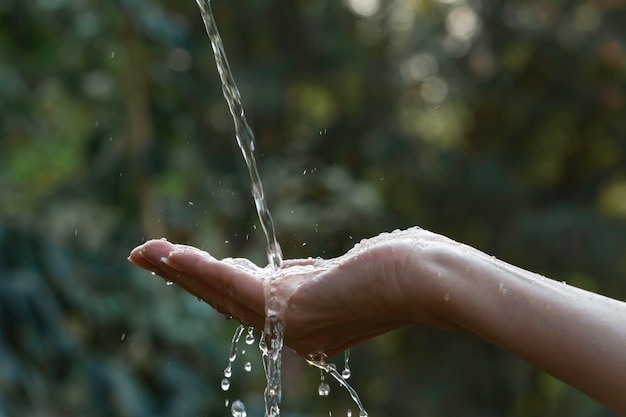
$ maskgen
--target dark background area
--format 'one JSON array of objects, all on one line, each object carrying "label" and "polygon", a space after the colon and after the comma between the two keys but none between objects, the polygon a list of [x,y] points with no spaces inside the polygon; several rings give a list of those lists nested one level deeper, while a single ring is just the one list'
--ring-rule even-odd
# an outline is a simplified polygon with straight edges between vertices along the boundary
[{"label": "dark background area", "polygon": [[[622,0],[436,0],[264,0],[242,1],[213,0],[214,13],[257,140],[259,164],[285,257],[338,256],[363,238],[415,224],[461,241],[509,262],[562,281],[620,299],[626,298],[626,3]],[[227,416],[224,400],[244,399],[250,416],[260,416],[264,380],[256,347],[245,354],[254,363],[251,375],[235,369],[232,389],[226,394],[219,387],[235,322],[225,320],[196,298],[125,262],[130,249],[147,239],[161,237],[198,246],[218,257],[238,256],[265,263],[264,245],[243,165],[198,9],[193,1],[3,0],[0,9],[0,416]],[[352,380],[371,416],[610,416],[614,414],[562,383],[487,344],[461,335],[427,329],[402,329],[352,349]],[[333,384],[330,398],[317,397],[318,371],[286,353],[284,416],[343,415],[354,406],[341,388]]]}]

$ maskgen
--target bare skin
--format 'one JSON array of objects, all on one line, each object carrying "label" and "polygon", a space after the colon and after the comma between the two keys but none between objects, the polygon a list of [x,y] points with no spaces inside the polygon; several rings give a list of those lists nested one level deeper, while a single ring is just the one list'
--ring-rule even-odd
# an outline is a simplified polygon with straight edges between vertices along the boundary
[{"label": "bare skin", "polygon": [[129,258],[132,262],[173,282],[208,303],[221,313],[258,328],[263,328],[265,317],[265,294],[263,282],[272,280],[284,303],[281,318],[285,326],[285,343],[301,355],[323,352],[331,356],[362,341],[403,326],[419,324],[463,331],[484,339],[524,359],[578,389],[622,415],[626,414],[626,303],[608,298],[548,279],[498,260],[470,247],[421,229],[410,229],[378,236],[362,243],[341,257],[329,260],[313,259],[285,261],[280,271],[258,267],[244,259],[225,259],[220,261],[193,247],[172,244],[162,240],[150,241],[134,249]]}]

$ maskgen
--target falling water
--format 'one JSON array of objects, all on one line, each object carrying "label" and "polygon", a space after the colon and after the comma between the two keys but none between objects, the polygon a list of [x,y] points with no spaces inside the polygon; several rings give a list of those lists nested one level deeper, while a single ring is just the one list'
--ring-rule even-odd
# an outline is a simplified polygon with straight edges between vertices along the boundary
[{"label": "falling water", "polygon": [[[356,391],[337,370],[334,364],[330,364],[322,360],[313,357],[307,358],[307,363],[324,371],[331,375],[341,385],[345,388],[359,409],[359,417],[368,417],[368,414],[363,405]],[[327,396],[329,393],[329,386],[325,381],[322,374],[321,382],[318,390],[319,396]]]},{"label": "falling water", "polygon": [[[257,213],[267,241],[267,254],[269,265],[277,269],[282,266],[282,252],[277,240],[273,222],[266,200],[263,186],[255,160],[255,138],[245,116],[240,93],[233,77],[211,9],[210,0],[195,0],[200,9],[206,30],[210,40],[222,86],[222,90],[234,122],[236,139],[248,169],[251,180],[252,193]],[[280,417],[279,407],[281,396],[281,363],[284,327],[278,318],[279,303],[274,294],[275,289],[272,280],[264,284],[266,303],[266,321],[264,331],[260,338],[259,346],[262,355],[267,384],[264,394],[265,400],[265,417]],[[345,380],[350,376],[348,364],[349,353],[346,352],[344,376],[323,361],[307,361],[311,364],[329,373],[346,388],[359,407],[361,416],[367,416],[356,392]],[[225,370],[222,388],[228,391],[231,368],[236,356],[236,347],[244,329],[243,325],[237,328],[231,344],[231,352],[228,366]],[[238,401],[233,404],[232,417],[246,416],[242,402]],[[254,339],[250,331],[246,338],[246,343]],[[327,393],[325,384],[323,391]]]},{"label": "falling water", "polygon": [[[282,253],[277,240],[272,218],[266,200],[263,185],[258,171],[254,155],[255,147],[255,138],[245,116],[240,94],[230,68],[210,5],[210,0],[196,0],[201,12],[205,27],[210,40],[222,86],[222,90],[234,122],[236,139],[247,166],[251,180],[252,193],[259,219],[267,241],[267,255],[269,264],[275,268],[280,268],[282,263]],[[283,328],[276,315],[273,306],[276,302],[266,296],[266,323],[260,346],[263,357],[263,361],[267,382],[265,393],[265,417],[280,417],[279,405],[281,396],[281,363],[283,339]],[[269,339],[269,347],[265,340]]]},{"label": "falling water", "polygon": [[201,12],[205,27],[210,40],[222,86],[222,90],[234,122],[236,139],[247,166],[251,180],[252,192],[258,216],[267,241],[267,253],[269,264],[276,268],[280,268],[282,261],[282,253],[277,240],[272,218],[267,205],[263,185],[257,167],[254,155],[255,149],[255,137],[246,119],[241,100],[241,96],[232,74],[210,6],[210,0],[196,0]]}]

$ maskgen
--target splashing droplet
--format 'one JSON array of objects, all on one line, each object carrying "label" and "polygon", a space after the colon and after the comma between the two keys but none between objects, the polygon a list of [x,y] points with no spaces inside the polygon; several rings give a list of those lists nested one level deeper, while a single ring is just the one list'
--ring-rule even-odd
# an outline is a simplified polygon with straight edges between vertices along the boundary
[{"label": "splashing droplet", "polygon": [[246,362],[244,365],[244,369],[246,372],[250,372],[252,368],[252,366],[250,362]]},{"label": "splashing droplet", "polygon": [[253,332],[254,332],[254,328],[250,327],[248,330],[248,332],[245,338],[245,342],[247,345],[251,345],[255,342],[255,338]]},{"label": "splashing droplet", "polygon": [[329,384],[323,381],[324,382],[321,382],[318,388],[318,392],[319,396],[323,396],[324,397],[329,395],[330,393],[330,388]]},{"label": "splashing droplet", "polygon": [[230,387],[230,380],[227,378],[223,378],[221,382],[221,389],[224,391],[228,391]]},{"label": "splashing droplet", "polygon": [[231,411],[232,417],[247,417],[247,413],[245,407],[245,406],[242,401],[238,400],[235,400],[232,405],[231,407]]},{"label": "splashing droplet", "polygon": [[349,364],[350,354],[350,350],[348,349],[344,351],[344,368],[341,374],[344,379],[349,379],[351,375],[351,372]]}]

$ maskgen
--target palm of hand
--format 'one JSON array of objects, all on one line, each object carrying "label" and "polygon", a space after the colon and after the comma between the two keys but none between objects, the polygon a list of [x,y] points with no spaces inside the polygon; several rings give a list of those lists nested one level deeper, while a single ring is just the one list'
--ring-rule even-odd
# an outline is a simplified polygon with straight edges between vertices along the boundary
[{"label": "palm of hand", "polygon": [[395,265],[392,248],[384,245],[374,246],[360,251],[354,250],[339,258],[328,260],[319,259],[291,260],[285,261],[281,269],[260,268],[245,259],[226,259],[219,261],[204,252],[192,247],[172,244],[162,240],[153,240],[135,249],[129,258],[132,262],[159,275],[168,281],[172,281],[228,317],[236,318],[243,323],[263,329],[265,317],[266,292],[272,288],[280,305],[280,318],[285,326],[285,343],[301,355],[324,353],[331,356],[359,342],[408,323],[401,313],[390,308],[395,300],[390,295],[397,292],[394,270],[388,265]]}]

